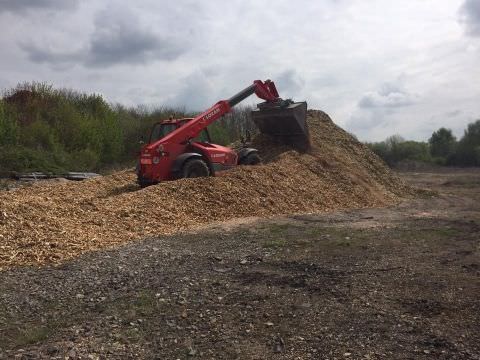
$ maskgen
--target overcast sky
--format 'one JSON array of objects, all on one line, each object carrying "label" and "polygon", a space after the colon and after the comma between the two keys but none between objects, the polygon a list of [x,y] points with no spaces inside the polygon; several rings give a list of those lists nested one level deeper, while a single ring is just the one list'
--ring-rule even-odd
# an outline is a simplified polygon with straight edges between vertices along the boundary
[{"label": "overcast sky", "polygon": [[117,0],[0,0],[0,89],[10,88],[21,82],[40,81],[104,95],[107,100],[128,105],[147,104],[184,106],[193,110],[202,110],[248,86],[253,80],[270,78],[276,82],[281,96],[309,102],[309,107],[326,111],[336,123],[357,135],[362,140],[382,140],[389,135],[398,134],[409,139],[425,140],[440,126],[451,128],[459,136],[466,124],[480,117],[480,0],[406,0],[402,1],[374,0],[273,1],[251,0],[168,1],[156,0],[121,1]]}]

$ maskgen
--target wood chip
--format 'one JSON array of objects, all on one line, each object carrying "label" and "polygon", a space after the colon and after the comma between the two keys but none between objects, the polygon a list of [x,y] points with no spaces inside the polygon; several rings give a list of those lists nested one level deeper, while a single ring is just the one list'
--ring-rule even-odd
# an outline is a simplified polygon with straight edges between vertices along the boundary
[{"label": "wood chip", "polygon": [[258,138],[255,143],[264,159],[264,164],[257,166],[241,166],[218,177],[187,179],[168,182],[142,189],[136,185],[135,173],[123,170],[112,175],[75,182],[45,181],[11,191],[0,191],[0,270],[19,265],[57,264],[86,252],[109,248],[137,239],[188,230],[213,222],[243,217],[331,211],[335,209],[383,206],[396,202],[413,191],[388,169],[381,160],[364,145],[335,125],[324,112],[310,110],[308,120],[313,148],[309,153],[303,154],[270,144],[265,138]]}]

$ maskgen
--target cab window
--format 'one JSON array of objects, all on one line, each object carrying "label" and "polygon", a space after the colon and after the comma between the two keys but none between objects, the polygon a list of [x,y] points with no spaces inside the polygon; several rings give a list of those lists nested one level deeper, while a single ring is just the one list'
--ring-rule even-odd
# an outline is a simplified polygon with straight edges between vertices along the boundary
[{"label": "cab window", "polygon": [[174,124],[156,124],[153,129],[151,135],[150,139],[150,143],[152,143],[164,137],[176,129],[178,127]]}]

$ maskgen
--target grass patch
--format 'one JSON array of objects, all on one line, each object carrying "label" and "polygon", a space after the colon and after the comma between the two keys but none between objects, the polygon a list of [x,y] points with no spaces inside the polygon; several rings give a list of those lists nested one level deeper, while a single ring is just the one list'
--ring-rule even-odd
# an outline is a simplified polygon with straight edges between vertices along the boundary
[{"label": "grass patch", "polygon": [[48,325],[27,324],[22,327],[14,327],[13,324],[6,329],[6,336],[0,336],[0,347],[6,347],[7,344],[10,347],[21,347],[27,345],[34,344],[45,340],[49,338],[54,332],[54,326],[47,324]]},{"label": "grass patch", "polygon": [[104,312],[109,315],[115,315],[125,319],[127,321],[134,321],[139,318],[151,316],[158,311],[159,305],[155,296],[151,291],[144,290],[139,292],[133,297],[124,297],[116,299],[112,302],[104,303]]},{"label": "grass patch", "polygon": [[462,233],[459,229],[453,228],[437,228],[433,229],[430,229],[430,233],[432,233],[432,232],[440,236],[448,237],[457,236],[461,234]]},{"label": "grass patch", "polygon": [[266,229],[267,232],[273,235],[277,235],[282,234],[288,231],[292,226],[289,224],[269,224],[267,228]]},{"label": "grass patch", "polygon": [[375,235],[372,232],[344,227],[317,227],[307,229],[306,234],[310,236],[319,237],[326,240],[324,243],[327,243],[339,245],[351,245],[355,241],[361,240],[365,240]]},{"label": "grass patch", "polygon": [[127,329],[123,331],[123,334],[128,341],[129,342],[136,342],[140,340],[143,336],[142,335],[144,334],[140,334],[140,330],[137,328],[127,328]]},{"label": "grass patch", "polygon": [[275,249],[276,248],[283,248],[287,243],[286,239],[282,238],[276,238],[272,239],[266,239],[263,245],[265,248]]},{"label": "grass patch", "polygon": [[329,230],[323,227],[315,227],[313,228],[307,228],[306,234],[310,236],[316,236],[327,235]]},{"label": "grass patch", "polygon": [[50,328],[46,327],[32,327],[21,331],[21,336],[17,339],[21,340],[21,345],[26,344],[31,344],[39,342],[47,339],[53,332],[54,331]]},{"label": "grass patch", "polygon": [[415,190],[415,196],[418,198],[425,199],[429,199],[440,196],[439,195],[439,192],[434,190],[429,189],[417,188]]},{"label": "grass patch", "polygon": [[139,293],[137,297],[134,301],[132,305],[133,310],[138,314],[146,316],[153,314],[157,309],[157,302],[155,296],[149,292],[144,291]]},{"label": "grass patch", "polygon": [[265,233],[266,231],[267,239],[263,243],[263,247],[273,249],[286,247],[287,243],[286,239],[292,231],[292,230],[296,233],[301,231],[301,229],[291,225],[292,224],[278,224],[272,223],[274,224],[268,224],[264,229]]},{"label": "grass patch", "polygon": [[263,243],[264,248],[282,248],[287,246],[297,248],[310,248],[346,247],[363,244],[365,240],[371,239],[375,234],[367,231],[355,229],[339,227],[314,226],[308,225],[299,227],[286,224],[274,224],[266,228],[269,236]]},{"label": "grass patch", "polygon": [[397,229],[394,235],[394,238],[400,240],[404,240],[416,242],[443,242],[453,240],[457,238],[464,233],[459,229],[450,227],[439,227],[437,228],[409,229]]},{"label": "grass patch", "polygon": [[442,184],[445,186],[458,186],[470,188],[476,187],[480,187],[480,177],[458,177],[451,180],[447,181]]},{"label": "grass patch", "polygon": [[436,228],[420,229],[415,231],[411,231],[412,235],[425,240],[432,240],[440,238],[448,238],[455,237],[459,236],[462,232],[458,229],[449,227],[443,227],[445,228],[439,227],[441,228]]},{"label": "grass patch", "polygon": [[336,246],[347,247],[351,246],[352,244],[350,240],[348,239],[337,239],[335,243]]}]

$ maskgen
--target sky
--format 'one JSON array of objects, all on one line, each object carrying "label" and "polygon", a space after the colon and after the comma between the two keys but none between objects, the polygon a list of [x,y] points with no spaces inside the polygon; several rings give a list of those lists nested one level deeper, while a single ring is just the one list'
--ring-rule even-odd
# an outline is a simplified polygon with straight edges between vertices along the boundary
[{"label": "sky", "polygon": [[[0,0],[0,89],[10,89],[19,83],[36,81],[102,95],[110,102],[128,105],[180,106],[190,110],[205,110],[219,100],[228,98],[258,79],[275,81],[281,97],[307,102],[309,107],[327,112],[335,122],[364,141],[380,141],[393,134],[414,140],[426,140],[439,127],[448,127],[459,137],[468,123],[480,118],[480,0],[329,0],[317,1],[211,0],[207,1],[179,0],[143,0],[131,1],[109,0]],[[251,97],[245,104],[254,104],[260,100]]]}]

